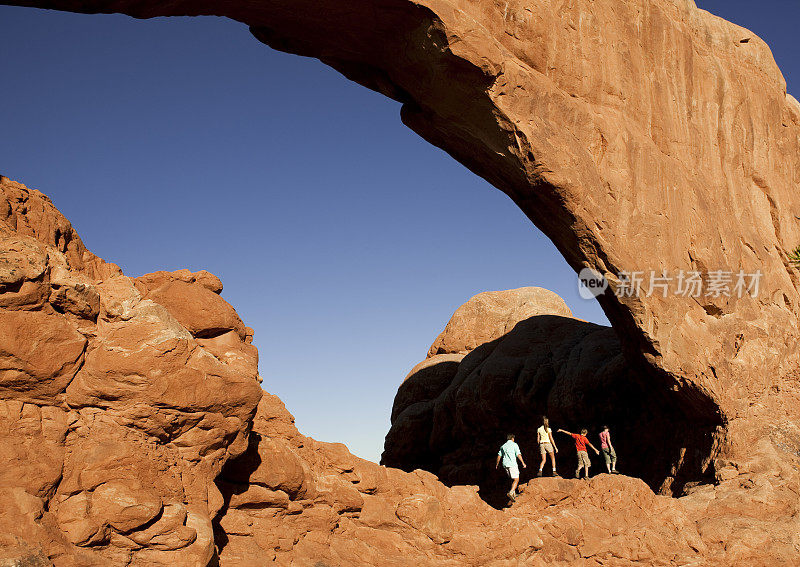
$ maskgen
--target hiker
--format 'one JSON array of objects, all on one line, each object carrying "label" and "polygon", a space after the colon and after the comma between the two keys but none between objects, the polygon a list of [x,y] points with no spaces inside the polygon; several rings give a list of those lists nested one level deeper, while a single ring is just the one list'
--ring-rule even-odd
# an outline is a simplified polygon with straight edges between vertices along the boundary
[{"label": "hiker", "polygon": [[616,467],[617,458],[615,450],[611,442],[611,438],[608,425],[604,425],[599,437],[601,442],[601,450],[603,454],[605,465],[609,474],[618,474]]},{"label": "hiker", "polygon": [[549,425],[549,421],[547,417],[543,415],[542,420],[542,424],[537,431],[537,435],[541,456],[541,461],[537,477],[542,476],[548,453],[551,461],[553,477],[559,477],[556,468],[556,464],[555,455],[558,451],[552,435],[552,431]]},{"label": "hiker", "polygon": [[569,435],[575,440],[578,462],[578,466],[576,470],[576,478],[580,478],[580,473],[581,469],[585,468],[585,479],[589,479],[589,469],[591,465],[588,454],[586,450],[587,445],[593,449],[598,456],[600,452],[591,444],[586,436],[588,432],[586,428],[582,429],[580,434],[575,434],[559,428],[558,431]]},{"label": "hiker", "polygon": [[496,470],[499,466],[501,461],[506,472],[512,480],[511,490],[507,494],[512,501],[516,500],[516,491],[519,481],[519,469],[516,461],[519,460],[523,468],[527,468],[518,446],[514,441],[515,437],[513,434],[508,434],[506,442],[501,447],[498,453],[496,461]]}]

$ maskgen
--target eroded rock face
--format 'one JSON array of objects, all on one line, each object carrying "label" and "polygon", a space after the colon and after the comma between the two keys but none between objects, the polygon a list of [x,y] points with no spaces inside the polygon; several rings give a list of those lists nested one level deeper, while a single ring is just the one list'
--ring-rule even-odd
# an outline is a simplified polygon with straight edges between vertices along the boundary
[{"label": "eroded rock face", "polygon": [[[414,367],[398,390],[381,463],[410,471],[423,467],[449,485],[480,485],[481,498],[499,508],[505,505],[509,481],[495,469],[495,456],[507,433],[514,432],[529,468],[520,470],[524,492],[509,512],[529,519],[545,532],[544,545],[533,557],[568,564],[590,564],[589,556],[604,564],[604,550],[594,555],[595,548],[624,550],[625,560],[650,564],[792,564],[800,560],[795,551],[779,542],[799,539],[792,531],[799,520],[795,491],[800,487],[800,463],[793,448],[798,440],[796,423],[749,420],[759,440],[747,449],[748,458],[736,461],[718,459],[716,469],[709,467],[714,447],[692,454],[689,448],[714,439],[714,431],[704,430],[671,394],[648,390],[648,384],[626,360],[613,329],[574,319],[545,290],[525,288],[477,295],[458,309],[422,363]],[[535,478],[540,460],[536,431],[543,413],[549,416],[554,433],[558,427],[573,431],[588,427],[590,440],[599,448],[598,433],[604,423],[610,425],[621,471],[645,480],[653,489],[681,498],[669,500],[655,497],[645,483],[631,478],[601,474],[589,482],[551,478],[549,460],[543,478]],[[573,477],[576,466],[574,443],[566,436],[556,433],[558,471],[565,477]],[[467,337],[458,344],[478,344],[469,337],[492,337],[489,341],[464,352],[442,354],[439,346],[450,337]],[[476,328],[480,320],[463,315],[483,311],[486,298],[508,310],[486,318],[486,329]],[[699,485],[696,478],[681,476],[682,463],[696,459],[689,469],[704,468],[708,474]],[[528,305],[542,301],[531,317],[516,309],[522,295]],[[594,475],[605,470],[601,459],[591,455]],[[657,524],[646,528],[647,535],[638,529],[640,520]],[[676,535],[677,549],[671,549],[667,532]],[[796,404],[797,397],[787,396],[783,404]],[[504,334],[499,334],[497,321],[503,321]]]},{"label": "eroded rock face", "polygon": [[[519,505],[500,511],[485,504],[474,486],[446,487],[431,474],[422,470],[406,473],[356,458],[340,444],[320,443],[298,433],[289,414],[277,398],[266,394],[259,406],[248,451],[224,467],[219,483],[226,500],[217,530],[221,564],[230,567],[266,564],[359,566],[460,565],[548,565],[557,559],[565,565],[589,565],[588,557],[616,557],[621,565],[632,564],[636,557],[657,557],[669,548],[670,557],[698,560],[703,558],[691,545],[703,546],[694,525],[677,500],[656,496],[639,480],[606,476],[592,481],[591,488],[580,481],[563,480],[556,488],[551,484],[531,483]],[[642,530],[617,537],[630,525]],[[625,524],[616,516],[618,512],[626,516]],[[565,506],[555,505],[565,499]]]},{"label": "eroded rock face", "polygon": [[[765,437],[748,462],[723,468],[713,484],[693,487],[681,499],[658,496],[642,481],[628,476],[600,474],[589,481],[551,478],[532,479],[522,486],[522,494],[511,508],[493,509],[479,496],[477,486],[446,487],[431,473],[420,470],[406,473],[353,457],[342,444],[321,443],[300,434],[280,400],[266,393],[259,404],[248,451],[225,466],[218,481],[226,503],[218,517],[216,531],[221,566],[234,567],[266,564],[351,567],[431,565],[436,566],[487,565],[500,566],[681,565],[788,565],[798,563],[797,492],[800,487],[796,464],[788,464]],[[499,474],[492,481],[507,490],[508,480]]]},{"label": "eroded rock face", "polygon": [[[599,299],[618,333],[631,364],[637,364],[654,388],[675,392],[684,410],[709,427],[723,426],[712,446],[719,446],[720,458],[743,458],[734,439],[746,438],[745,447],[757,441],[746,417],[769,406],[762,419],[797,420],[797,408],[782,403],[782,393],[797,388],[793,375],[798,366],[798,271],[786,257],[800,242],[800,105],[790,94],[767,45],[753,33],[697,8],[692,0],[612,0],[476,2],[469,0],[401,0],[214,2],[22,0],[14,4],[87,12],[122,12],[138,17],[213,14],[246,22],[256,37],[274,48],[318,58],[351,79],[403,102],[402,119],[408,126],[507,193],[552,240],[575,270],[590,266],[609,278],[612,290],[620,288],[619,272],[698,271],[707,283],[716,270],[762,274],[759,296],[616,295],[609,292]],[[693,460],[682,474],[700,476]],[[707,442],[690,450],[709,451]]]},{"label": "eroded rock face", "polygon": [[[0,235],[12,243],[3,256],[14,284],[0,293],[15,298],[3,310],[3,368],[0,384],[0,565],[72,567],[93,565],[249,567],[268,563],[289,566],[527,565],[664,564],[729,565],[794,564],[798,562],[797,495],[800,491],[796,462],[785,455],[799,438],[777,423],[759,431],[760,443],[749,447],[751,459],[726,462],[716,473],[716,485],[693,487],[680,499],[657,496],[639,479],[602,475],[589,481],[532,479],[515,505],[502,510],[491,507],[480,497],[477,486],[446,486],[430,472],[388,468],[353,457],[344,445],[318,442],[300,434],[280,400],[259,390],[252,334],[217,294],[220,281],[206,273],[164,272],[131,279],[86,251],[67,222],[41,194],[2,178],[0,203],[17,204],[19,215],[0,224]],[[490,329],[476,329],[477,318],[465,316],[468,332],[453,324],[441,344],[473,345],[475,337],[489,337],[495,349],[481,360],[475,356],[486,344],[469,352],[434,354],[407,382],[418,386],[407,390],[400,424],[419,395],[431,400],[461,369],[475,361],[490,373],[530,354],[533,334],[508,342],[526,322],[549,318],[548,339],[536,347],[545,350],[562,341],[589,345],[584,356],[606,358],[610,369],[579,377],[583,387],[599,377],[612,387],[621,374],[611,370],[621,357],[607,330],[565,317],[561,303],[545,290],[517,290],[509,294],[490,294],[493,317],[485,317]],[[70,238],[51,239],[35,228],[55,224]],[[198,285],[175,312],[173,290]],[[461,450],[466,470],[479,461],[479,450]],[[38,290],[24,297],[19,291],[29,281]],[[53,345],[36,349],[31,346],[43,336]],[[505,390],[490,390],[486,400],[500,399]],[[430,367],[432,384],[417,379]],[[494,477],[495,485],[505,488],[506,479]]]},{"label": "eroded rock face", "polygon": [[445,328],[433,343],[428,353],[428,358],[438,355],[457,354],[466,354],[481,345],[504,336],[514,328],[519,322],[538,315],[550,315],[572,317],[572,313],[560,296],[542,288],[529,287],[499,292],[484,292],[477,295],[456,310]]},{"label": "eroded rock face", "polygon": [[[19,548],[11,557],[31,565],[166,564],[205,565],[216,555],[211,521],[224,502],[213,481],[226,461],[246,450],[248,429],[261,395],[257,377],[257,354],[239,317],[218,294],[222,284],[208,273],[160,273],[133,280],[86,250],[73,228],[44,195],[4,178],[0,180],[0,258],[0,473],[4,492],[0,543]],[[174,286],[180,286],[188,302],[174,302]]]},{"label": "eroded rock face", "polygon": [[[699,272],[707,285],[714,271],[762,273],[759,295],[681,296],[603,294],[599,299],[621,339],[624,352],[655,390],[674,391],[680,405],[708,430],[720,428],[713,441],[689,447],[692,452],[718,447],[720,459],[745,458],[734,439],[746,438],[743,447],[757,442],[746,417],[769,407],[758,419],[798,420],[798,408],[782,403],[782,392],[797,390],[794,373],[798,366],[798,271],[786,254],[800,244],[800,104],[790,94],[767,45],[751,32],[697,8],[692,0],[612,0],[476,2],[469,0],[397,0],[224,2],[21,0],[13,4],[86,12],[121,12],[137,17],[213,14],[245,22],[258,39],[277,49],[319,58],[351,79],[403,103],[402,119],[408,126],[508,194],[559,249],[575,270],[590,266],[609,278],[612,290],[620,288],[619,272]],[[703,459],[682,463],[680,475],[701,477]]]},{"label": "eroded rock face", "polygon": [[[553,240],[573,268],[594,267],[619,288],[619,271],[699,271],[707,281],[712,270],[763,272],[758,297],[601,296],[600,301],[618,333],[625,360],[650,395],[669,396],[669,405],[706,435],[682,437],[671,478],[696,478],[708,471],[719,485],[698,487],[679,500],[655,496],[640,481],[600,477],[587,485],[530,483],[528,495],[506,512],[490,509],[468,488],[446,489],[428,473],[403,473],[349,460],[340,446],[321,447],[292,432],[289,417],[273,411],[253,427],[278,427],[283,434],[246,435],[259,395],[248,331],[227,307],[211,299],[216,283],[201,274],[163,274],[137,282],[86,251],[67,221],[39,194],[3,179],[0,206],[0,311],[14,330],[42,326],[64,360],[36,360],[27,341],[4,337],[0,345],[1,457],[10,466],[0,511],[2,561],[31,564],[206,564],[213,556],[212,516],[224,564],[250,565],[253,557],[275,557],[278,563],[362,565],[544,563],[797,564],[798,350],[798,272],[786,257],[800,242],[800,105],[791,97],[766,45],[750,32],[697,9],[692,0],[513,0],[505,3],[458,0],[326,0],[197,2],[25,0],[16,4],[90,12],[121,12],[140,17],[215,14],[246,22],[256,37],[277,49],[317,57],[353,80],[403,102],[403,122],[504,191]],[[476,361],[480,345],[459,361],[455,352],[427,366],[429,376],[406,398],[438,397],[456,362],[459,374]],[[526,356],[510,332],[491,351],[516,361],[481,359],[483,364],[518,368]],[[221,492],[211,483],[228,460],[241,453],[251,462],[219,479]],[[182,310],[175,297],[191,293],[199,309]],[[285,457],[286,467],[261,460],[260,452]]]},{"label": "eroded rock face", "polygon": [[[382,463],[407,470],[424,467],[449,484],[480,484],[483,496],[492,502],[501,496],[492,457],[508,433],[516,433],[519,443],[531,463],[539,461],[536,431],[544,414],[550,417],[554,426],[577,432],[584,427],[597,432],[606,424],[613,429],[627,472],[646,480],[656,491],[680,494],[686,482],[700,480],[680,476],[681,465],[691,459],[700,459],[692,468],[706,471],[711,447],[694,455],[685,448],[711,441],[716,431],[707,429],[690,414],[683,413],[681,402],[669,393],[650,388],[645,378],[624,358],[619,340],[613,329],[575,319],[557,295],[541,288],[523,288],[514,290],[480,293],[458,308],[429,351],[428,358],[413,369],[398,390],[392,410],[392,426],[386,438]],[[567,451],[561,456],[561,473],[566,475],[575,470],[575,453]],[[535,474],[535,469],[523,472],[523,481]]]}]

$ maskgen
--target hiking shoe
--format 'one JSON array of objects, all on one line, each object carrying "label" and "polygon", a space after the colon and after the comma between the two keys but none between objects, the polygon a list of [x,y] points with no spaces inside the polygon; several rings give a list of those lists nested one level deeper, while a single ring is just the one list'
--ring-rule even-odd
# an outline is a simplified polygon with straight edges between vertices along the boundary
[{"label": "hiking shoe", "polygon": [[542,477],[543,474],[542,471],[543,470],[539,470],[537,474],[537,477]]},{"label": "hiking shoe", "polygon": [[516,501],[516,494],[512,492],[510,492],[507,494],[509,498],[512,502],[515,501]]}]

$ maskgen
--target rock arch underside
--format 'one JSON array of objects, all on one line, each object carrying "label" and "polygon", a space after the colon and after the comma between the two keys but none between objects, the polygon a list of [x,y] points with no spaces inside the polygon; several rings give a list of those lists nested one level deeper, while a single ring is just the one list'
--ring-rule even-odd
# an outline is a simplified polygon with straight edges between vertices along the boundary
[{"label": "rock arch underside", "polygon": [[[221,281],[207,272],[159,272],[132,279],[85,248],[75,230],[42,193],[0,177],[0,566],[188,565],[402,566],[409,565],[800,565],[798,348],[798,272],[787,256],[800,242],[800,105],[790,94],[767,45],[751,32],[698,9],[691,0],[442,0],[154,2],[64,1],[11,4],[89,13],[124,13],[135,17],[217,15],[244,22],[258,39],[275,49],[318,58],[348,78],[402,102],[402,122],[506,193],[553,242],[576,271],[591,266],[618,288],[620,271],[698,271],[708,280],[716,270],[762,274],[758,296],[600,295],[613,330],[575,320],[557,296],[531,288],[475,297],[462,307],[398,391],[382,466],[355,458],[340,444],[321,443],[300,434],[280,400],[261,391],[252,332],[221,297]],[[533,479],[512,507],[491,507],[491,473],[482,459],[510,420],[521,434],[543,410],[574,427],[583,414],[593,427],[606,420],[616,426],[632,477],[599,475],[587,482],[552,478]],[[603,403],[591,404],[578,393],[589,392]]]}]

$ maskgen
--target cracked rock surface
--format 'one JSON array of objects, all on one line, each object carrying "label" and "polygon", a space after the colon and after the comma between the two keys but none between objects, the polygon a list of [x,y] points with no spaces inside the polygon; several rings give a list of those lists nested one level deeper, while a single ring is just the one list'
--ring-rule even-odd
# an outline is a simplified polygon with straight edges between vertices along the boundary
[{"label": "cracked rock surface", "polygon": [[[122,12],[137,17],[214,14],[244,22],[258,39],[275,48],[318,58],[358,83],[401,101],[403,123],[505,192],[556,245],[573,268],[593,267],[618,291],[621,272],[698,273],[707,286],[715,272],[761,273],[759,294],[599,296],[615,332],[567,323],[506,328],[515,310],[502,320],[503,330],[438,344],[426,380],[413,380],[406,401],[433,400],[437,407],[474,408],[477,381],[466,365],[516,372],[542,353],[558,351],[567,365],[574,354],[570,330],[620,364],[593,378],[614,380],[625,374],[677,424],[664,462],[640,473],[650,486],[681,498],[658,497],[639,479],[599,477],[588,484],[534,480],[514,506],[503,511],[488,507],[469,487],[446,488],[430,473],[406,473],[354,460],[341,446],[316,444],[294,431],[288,412],[263,409],[251,332],[219,295],[220,281],[206,272],[159,273],[132,279],[86,250],[73,228],[42,194],[4,178],[0,182],[0,426],[4,505],[0,510],[0,563],[39,565],[255,564],[271,560],[287,565],[516,564],[796,564],[800,392],[798,388],[798,270],[787,257],[800,243],[800,112],[766,44],[753,33],[698,9],[692,0],[417,0],[113,1],[23,0],[13,4],[94,13]],[[568,415],[577,398],[556,379],[555,387],[536,391]],[[435,439],[445,455],[458,455],[459,428],[442,428]],[[463,406],[435,403],[452,382],[455,368]],[[460,464],[446,470],[427,456],[419,463],[452,483]],[[553,490],[566,496],[548,501]]]}]

